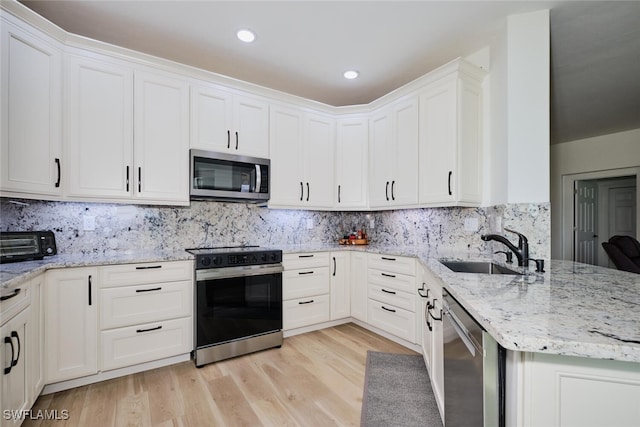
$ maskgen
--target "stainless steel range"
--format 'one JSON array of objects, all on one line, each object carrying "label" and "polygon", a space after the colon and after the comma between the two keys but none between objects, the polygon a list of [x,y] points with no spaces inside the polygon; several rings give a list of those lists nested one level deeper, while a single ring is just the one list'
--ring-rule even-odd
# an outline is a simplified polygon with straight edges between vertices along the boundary
[{"label": "stainless steel range", "polygon": [[197,367],[213,362],[257,351],[282,345],[282,251],[254,246],[237,247],[202,248],[186,250],[196,256],[195,269],[195,323],[194,327],[195,363]]}]

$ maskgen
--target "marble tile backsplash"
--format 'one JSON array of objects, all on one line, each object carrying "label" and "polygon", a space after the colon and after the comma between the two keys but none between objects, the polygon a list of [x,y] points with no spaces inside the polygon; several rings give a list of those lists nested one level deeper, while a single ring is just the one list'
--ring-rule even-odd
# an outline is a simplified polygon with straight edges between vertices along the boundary
[{"label": "marble tile backsplash", "polygon": [[[518,204],[476,208],[429,208],[367,212],[334,212],[270,209],[250,204],[193,201],[189,207],[174,207],[20,200],[0,198],[0,229],[4,231],[37,230],[52,229],[55,233],[59,253],[74,254],[82,253],[106,254],[122,251],[134,252],[245,244],[272,246],[316,243],[321,244],[335,243],[344,234],[365,227],[372,243],[405,246],[427,246],[437,254],[491,255],[501,244],[483,242],[479,235],[488,232],[501,232],[504,227],[516,229],[529,237],[531,257],[550,260],[550,204]],[[95,217],[95,231],[84,231],[84,216]],[[477,223],[477,230],[467,231],[466,224],[473,228]],[[506,234],[512,241],[517,242],[515,236]]]}]

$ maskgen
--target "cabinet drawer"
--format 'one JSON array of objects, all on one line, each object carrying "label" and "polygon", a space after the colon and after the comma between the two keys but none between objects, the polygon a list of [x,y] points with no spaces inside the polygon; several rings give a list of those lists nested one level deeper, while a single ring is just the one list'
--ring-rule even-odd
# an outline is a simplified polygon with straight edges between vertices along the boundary
[{"label": "cabinet drawer", "polygon": [[4,324],[7,321],[30,304],[30,281],[26,281],[23,283],[7,288],[2,288],[0,296],[7,299],[0,301],[0,325]]},{"label": "cabinet drawer", "polygon": [[108,266],[104,266],[100,268],[100,283],[103,288],[108,287],[127,286],[141,284],[178,281],[183,280],[192,280],[194,268],[193,261],[177,261],[173,262],[167,262],[128,264]]},{"label": "cabinet drawer", "polygon": [[100,310],[101,314],[100,329],[107,329],[181,317],[191,316],[193,300],[192,295],[193,283],[189,281],[176,282],[109,288],[101,290]]},{"label": "cabinet drawer", "polygon": [[373,284],[369,285],[368,294],[368,298],[378,301],[382,303],[387,303],[411,312],[415,312],[415,299],[414,295],[387,287],[386,287]]},{"label": "cabinet drawer", "polygon": [[315,267],[307,269],[286,271],[283,272],[283,300],[287,300],[329,293],[330,289],[329,267]]},{"label": "cabinet drawer", "polygon": [[310,297],[287,301],[283,301],[283,329],[287,330],[328,321],[330,320],[330,299],[329,295],[321,295]]},{"label": "cabinet drawer", "polygon": [[330,252],[308,252],[310,253],[305,253],[283,254],[283,265],[285,270],[289,270],[314,267],[322,267],[324,266],[329,267],[330,256]]},{"label": "cabinet drawer", "polygon": [[415,277],[396,273],[392,273],[385,271],[376,270],[372,269],[368,269],[368,284],[375,284],[380,286],[413,294],[416,290],[415,281]]},{"label": "cabinet drawer", "polygon": [[386,304],[370,299],[368,301],[368,321],[371,325],[381,329],[407,341],[415,344],[415,327],[416,323],[415,318],[415,313],[403,309],[389,304]]},{"label": "cabinet drawer", "polygon": [[415,276],[415,259],[411,258],[388,255],[374,254],[368,254],[368,267],[376,269],[396,273]]},{"label": "cabinet drawer", "polygon": [[102,367],[105,371],[187,353],[192,350],[192,317],[182,318],[110,330],[101,333]]}]

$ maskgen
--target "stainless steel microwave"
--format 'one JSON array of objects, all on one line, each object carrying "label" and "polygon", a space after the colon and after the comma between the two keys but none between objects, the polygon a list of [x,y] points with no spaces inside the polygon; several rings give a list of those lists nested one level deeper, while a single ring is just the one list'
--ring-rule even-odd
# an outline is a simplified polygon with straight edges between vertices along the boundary
[{"label": "stainless steel microwave", "polygon": [[256,203],[266,202],[269,198],[270,192],[270,160],[266,159],[194,149],[190,149],[190,200],[211,200]]}]

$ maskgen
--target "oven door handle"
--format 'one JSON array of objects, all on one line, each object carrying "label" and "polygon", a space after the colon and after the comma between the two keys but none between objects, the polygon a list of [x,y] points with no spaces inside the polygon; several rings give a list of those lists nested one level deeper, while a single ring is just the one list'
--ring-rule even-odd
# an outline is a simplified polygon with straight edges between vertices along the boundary
[{"label": "oven door handle", "polygon": [[281,264],[277,264],[273,265],[243,266],[238,267],[216,268],[196,270],[196,281],[211,280],[229,278],[275,274],[281,273],[285,270]]}]

